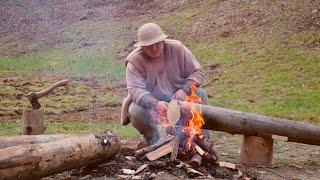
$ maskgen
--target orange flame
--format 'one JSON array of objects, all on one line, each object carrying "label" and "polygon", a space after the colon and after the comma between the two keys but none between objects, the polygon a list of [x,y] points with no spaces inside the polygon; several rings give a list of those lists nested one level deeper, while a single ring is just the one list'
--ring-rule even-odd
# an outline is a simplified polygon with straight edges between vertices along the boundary
[{"label": "orange flame", "polygon": [[[190,119],[188,124],[190,133],[190,137],[188,140],[188,144],[190,149],[194,138],[196,134],[197,135],[202,139],[203,137],[201,130],[204,124],[204,119],[200,110],[199,112],[195,107],[191,106],[191,108],[192,118]],[[189,102],[198,103],[202,104],[202,102],[201,97],[198,97],[195,92],[195,91],[197,87],[196,83],[193,83],[191,87],[191,92],[190,96],[187,96],[186,101]]]}]

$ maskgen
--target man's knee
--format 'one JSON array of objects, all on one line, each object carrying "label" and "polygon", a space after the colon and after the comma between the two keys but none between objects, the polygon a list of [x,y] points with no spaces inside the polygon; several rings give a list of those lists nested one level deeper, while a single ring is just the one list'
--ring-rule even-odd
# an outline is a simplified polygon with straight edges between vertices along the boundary
[{"label": "man's knee", "polygon": [[156,126],[153,123],[151,114],[143,107],[133,102],[132,102],[129,107],[129,115],[130,121],[133,127],[134,127],[142,134],[143,134],[146,139],[147,139],[148,143],[152,143],[156,142],[159,137]]},{"label": "man's knee", "polygon": [[203,88],[199,87],[196,89],[196,93],[200,98],[201,96],[201,99],[206,106],[208,103],[208,97],[206,92]]},{"label": "man's knee", "polygon": [[129,107],[129,116],[131,121],[131,119],[135,120],[138,119],[142,119],[146,117],[147,116],[149,116],[149,114],[145,108],[133,102],[132,102]]}]

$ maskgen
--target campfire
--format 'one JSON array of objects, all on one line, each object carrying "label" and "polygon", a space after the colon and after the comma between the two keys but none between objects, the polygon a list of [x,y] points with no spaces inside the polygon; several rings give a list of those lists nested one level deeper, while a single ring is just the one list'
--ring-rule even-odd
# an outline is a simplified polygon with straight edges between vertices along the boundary
[{"label": "campfire", "polygon": [[[154,144],[150,146],[140,149],[135,152],[136,157],[140,158],[145,157],[149,160],[152,161],[156,160],[166,155],[171,153],[171,160],[179,159],[185,162],[192,167],[196,167],[200,166],[203,160],[212,162],[214,163],[218,160],[217,155],[213,148],[213,145],[210,139],[209,134],[205,136],[202,131],[202,128],[205,122],[200,110],[194,107],[190,107],[190,109],[186,110],[180,110],[179,102],[174,100],[169,104],[168,111],[168,118],[166,122],[168,123],[159,125],[159,129],[164,129],[164,135]],[[199,104],[203,103],[200,97],[196,95],[195,91],[197,87],[194,83],[191,88],[191,94],[182,102],[190,102]]]}]

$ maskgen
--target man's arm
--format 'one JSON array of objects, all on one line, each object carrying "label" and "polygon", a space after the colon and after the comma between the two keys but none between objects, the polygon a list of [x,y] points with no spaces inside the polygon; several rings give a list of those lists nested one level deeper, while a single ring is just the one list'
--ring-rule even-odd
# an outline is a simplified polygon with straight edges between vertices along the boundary
[{"label": "man's arm", "polygon": [[139,105],[150,108],[155,106],[159,100],[158,100],[153,96],[152,96],[150,92],[146,90],[146,85],[144,77],[141,74],[131,63],[128,63],[126,67],[126,78],[127,86],[128,90],[132,97],[133,101]]},{"label": "man's arm", "polygon": [[188,48],[184,46],[184,56],[185,60],[184,67],[186,75],[187,76],[186,81],[182,89],[187,93],[189,94],[190,92],[191,86],[194,82],[195,83],[199,86],[202,83],[205,76],[204,72],[199,63],[195,58],[191,52]]},{"label": "man's arm", "polygon": [[196,83],[197,86],[201,86],[200,85],[203,81],[205,75],[204,72],[199,63],[195,58],[191,52],[184,46],[183,45],[184,55],[184,68],[183,66],[184,72],[184,76],[188,77],[187,78],[181,90],[180,88],[173,96],[174,99],[183,100],[185,100],[186,96],[190,94],[190,92],[192,84]]}]

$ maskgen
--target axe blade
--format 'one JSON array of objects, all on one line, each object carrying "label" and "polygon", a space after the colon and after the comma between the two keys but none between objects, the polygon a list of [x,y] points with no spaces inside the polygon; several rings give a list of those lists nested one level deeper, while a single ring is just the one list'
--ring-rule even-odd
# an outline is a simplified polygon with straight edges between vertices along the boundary
[{"label": "axe blade", "polygon": [[32,107],[32,109],[40,109],[41,105],[38,101],[37,96],[35,92],[30,92],[32,93],[26,94],[26,96],[28,99]]}]

